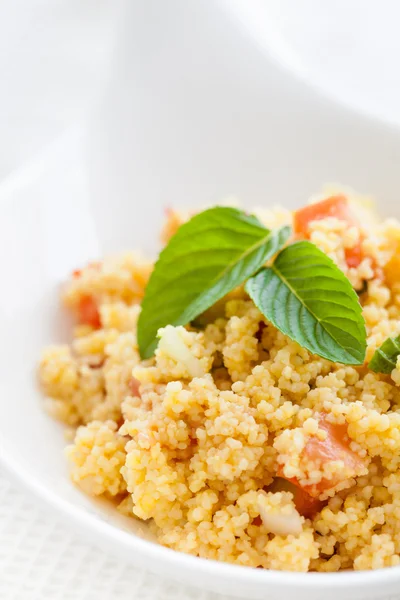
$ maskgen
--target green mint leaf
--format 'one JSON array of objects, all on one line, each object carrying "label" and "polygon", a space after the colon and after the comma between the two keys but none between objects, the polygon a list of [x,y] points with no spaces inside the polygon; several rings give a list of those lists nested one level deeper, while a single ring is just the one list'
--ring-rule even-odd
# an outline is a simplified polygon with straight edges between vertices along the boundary
[{"label": "green mint leaf", "polygon": [[389,337],[375,352],[368,366],[373,371],[377,373],[390,374],[396,367],[397,363],[397,359],[400,354],[400,336],[394,338]]},{"label": "green mint leaf", "polygon": [[246,290],[260,311],[283,333],[314,354],[335,362],[346,364],[362,364],[365,358],[366,348],[366,330],[361,308],[356,294],[347,278],[331,259],[309,241],[301,241],[288,246],[279,254],[270,268],[263,269],[246,283]]},{"label": "green mint leaf", "polygon": [[137,334],[140,353],[142,359],[151,357],[158,343],[157,336],[158,329],[167,325],[186,325],[237,286],[241,284],[259,269],[264,263],[281,249],[291,234],[291,228],[287,227],[271,232],[262,225],[256,217],[247,215],[239,210],[227,207],[215,207],[199,213],[180,227],[160,255],[147,285],[138,324]]}]

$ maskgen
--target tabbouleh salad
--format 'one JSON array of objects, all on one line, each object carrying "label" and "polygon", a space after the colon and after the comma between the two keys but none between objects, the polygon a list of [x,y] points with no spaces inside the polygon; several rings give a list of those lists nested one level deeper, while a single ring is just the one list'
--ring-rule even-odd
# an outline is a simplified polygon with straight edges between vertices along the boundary
[{"label": "tabbouleh salad", "polygon": [[122,513],[148,522],[161,544],[196,556],[265,569],[326,572],[382,568],[400,564],[400,337],[400,223],[393,219],[379,220],[369,202],[355,195],[329,192],[314,198],[306,206],[294,212],[280,208],[254,210],[251,215],[235,208],[217,207],[191,215],[168,209],[161,239],[165,247],[156,264],[133,253],[107,258],[74,271],[62,292],[63,305],[77,317],[71,345],[54,345],[43,351],[38,374],[48,410],[73,431],[73,443],[66,448],[72,480],[88,495],[112,498]]}]

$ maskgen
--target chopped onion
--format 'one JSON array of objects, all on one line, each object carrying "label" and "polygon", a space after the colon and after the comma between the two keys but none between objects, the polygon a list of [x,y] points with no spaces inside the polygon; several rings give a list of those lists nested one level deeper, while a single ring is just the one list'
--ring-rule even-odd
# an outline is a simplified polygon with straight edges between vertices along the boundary
[{"label": "chopped onion", "polygon": [[283,536],[291,535],[298,536],[302,531],[302,527],[303,519],[294,507],[288,512],[286,512],[288,508],[287,504],[282,512],[267,510],[269,509],[260,503],[259,508],[262,521],[264,525],[268,530],[270,532],[276,535]]},{"label": "chopped onion", "polygon": [[190,351],[183,341],[176,328],[168,324],[162,331],[158,347],[161,350],[171,358],[176,361],[184,364],[188,372],[191,377],[202,377],[204,374],[204,370],[200,361]]}]

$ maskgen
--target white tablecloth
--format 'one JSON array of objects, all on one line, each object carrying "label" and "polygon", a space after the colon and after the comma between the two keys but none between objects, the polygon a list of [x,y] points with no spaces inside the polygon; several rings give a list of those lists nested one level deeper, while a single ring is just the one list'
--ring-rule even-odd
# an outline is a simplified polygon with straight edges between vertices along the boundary
[{"label": "white tablecloth", "polygon": [[[182,586],[147,573],[119,560],[88,543],[78,535],[71,533],[70,528],[59,519],[55,518],[38,501],[16,485],[0,466],[0,600],[185,600],[212,600],[215,596]],[[218,600],[224,600],[224,596],[218,596]]]}]

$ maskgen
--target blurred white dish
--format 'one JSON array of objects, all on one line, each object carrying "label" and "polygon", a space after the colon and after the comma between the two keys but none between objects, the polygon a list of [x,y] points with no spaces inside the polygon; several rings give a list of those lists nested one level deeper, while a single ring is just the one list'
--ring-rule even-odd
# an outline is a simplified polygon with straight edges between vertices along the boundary
[{"label": "blurred white dish", "polygon": [[123,247],[152,250],[165,204],[195,205],[234,193],[250,206],[254,203],[296,205],[327,180],[340,181],[377,196],[382,212],[400,216],[397,198],[400,133],[331,104],[288,77],[239,34],[215,3],[185,3],[175,0],[165,3],[150,0],[131,4],[113,78],[104,105],[91,126],[88,147],[90,169],[86,171],[80,140],[73,135],[51,149],[41,161],[8,182],[0,193],[0,261],[3,277],[3,292],[0,302],[0,323],[4,341],[0,347],[0,388],[3,400],[0,427],[2,462],[69,522],[102,545],[137,564],[192,585],[247,598],[333,600],[339,595],[344,599],[394,598],[400,584],[400,568],[365,573],[297,574],[248,569],[182,555],[146,540],[144,525],[122,517],[104,503],[92,502],[70,484],[65,468],[63,430],[44,413],[34,374],[41,346],[66,338],[66,321],[58,306],[58,286],[73,267],[94,257]]},{"label": "blurred white dish", "polygon": [[293,73],[337,101],[369,114],[394,123],[400,124],[400,80],[396,61],[400,51],[400,41],[397,30],[400,13],[400,4],[394,0],[386,0],[382,3],[369,0],[350,2],[343,0],[332,2],[320,2],[313,0],[224,0],[226,9],[234,15],[243,28],[264,51],[273,55],[278,62],[290,69]]}]

